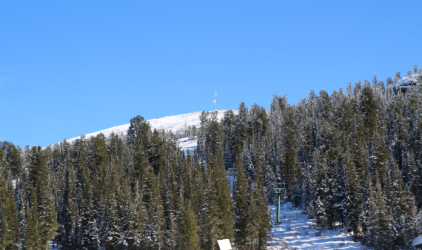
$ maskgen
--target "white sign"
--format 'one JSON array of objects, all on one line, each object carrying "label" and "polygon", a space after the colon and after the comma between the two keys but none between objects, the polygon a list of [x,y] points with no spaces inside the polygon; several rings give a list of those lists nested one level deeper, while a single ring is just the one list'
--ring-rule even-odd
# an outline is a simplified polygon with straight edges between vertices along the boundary
[{"label": "white sign", "polygon": [[217,240],[220,250],[232,250],[232,249],[229,239],[225,239],[221,240]]}]

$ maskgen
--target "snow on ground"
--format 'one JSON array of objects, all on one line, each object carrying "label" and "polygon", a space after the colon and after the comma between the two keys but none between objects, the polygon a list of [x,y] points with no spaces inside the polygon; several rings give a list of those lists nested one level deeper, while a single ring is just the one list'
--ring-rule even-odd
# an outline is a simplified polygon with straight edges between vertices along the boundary
[{"label": "snow on ground", "polygon": [[407,76],[403,77],[400,79],[395,80],[393,87],[400,88],[406,88],[409,86],[414,86],[418,82],[418,78],[422,75],[420,74],[414,74]]},{"label": "snow on ground", "polygon": [[189,150],[189,151],[192,155],[197,148],[197,140],[190,140],[187,138],[183,138],[179,139],[179,146],[185,151]]},{"label": "snow on ground", "polygon": [[307,215],[303,214],[301,210],[294,208],[291,203],[284,203],[280,209],[280,215],[281,223],[277,225],[276,220],[277,206],[270,206],[272,219],[272,224],[271,239],[267,248],[269,250],[287,249],[308,250],[317,250],[322,249],[326,250],[333,249],[345,249],[349,250],[358,249],[366,249],[364,246],[352,240],[352,235],[342,229],[332,230],[323,230],[317,226],[314,220],[308,219]]},{"label": "snow on ground", "polygon": [[50,250],[60,250],[60,247],[56,245],[55,246],[51,240],[50,243]]},{"label": "snow on ground", "polygon": [[[152,129],[171,131],[175,133],[186,128],[187,126],[191,126],[195,125],[198,129],[200,126],[200,122],[199,117],[202,112],[196,112],[192,113],[184,114],[180,115],[170,116],[148,120],[150,124]],[[117,126],[114,127],[91,133],[84,135],[88,138],[98,135],[99,133],[103,133],[107,138],[113,132],[116,134],[122,134],[122,135],[126,134],[130,124],[123,125]],[[218,110],[218,120],[222,119],[226,110]],[[67,140],[68,142],[72,142],[80,137],[79,136],[74,138]],[[232,111],[236,113],[238,111]]]}]

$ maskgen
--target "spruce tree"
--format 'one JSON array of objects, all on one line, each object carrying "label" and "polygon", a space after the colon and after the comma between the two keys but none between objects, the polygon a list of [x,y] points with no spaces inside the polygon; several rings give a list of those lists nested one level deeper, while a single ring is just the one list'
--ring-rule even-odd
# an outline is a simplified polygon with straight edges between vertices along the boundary
[{"label": "spruce tree", "polygon": [[233,207],[229,185],[226,170],[225,172],[224,160],[221,145],[218,150],[218,156],[215,167],[213,175],[215,179],[216,190],[216,194],[217,210],[219,221],[218,226],[220,239],[229,239],[233,241],[233,228],[234,224],[233,215]]},{"label": "spruce tree", "polygon": [[32,206],[32,212],[39,215],[34,215],[34,220],[38,220],[38,231],[41,243],[40,248],[48,248],[50,240],[52,240],[56,235],[56,229],[58,228],[58,224],[56,220],[56,213],[51,194],[50,181],[50,171],[47,166],[45,157],[40,146],[34,146],[31,150],[31,164],[30,179],[32,183],[31,191],[35,191],[36,196],[37,206]]},{"label": "spruce tree", "polygon": [[258,221],[258,244],[257,249],[262,250],[266,248],[267,241],[269,238],[269,233],[271,230],[271,221],[270,212],[267,207],[268,203],[264,190],[262,172],[262,168],[261,164],[258,164],[256,173],[255,184],[256,202],[257,206],[256,210],[256,214]]},{"label": "spruce tree", "polygon": [[353,233],[353,237],[356,238],[358,233],[358,229],[359,223],[361,219],[359,216],[360,214],[361,200],[359,183],[353,158],[349,147],[347,151],[346,174],[346,188],[345,199],[342,205],[344,209],[344,215],[346,224],[352,229]]},{"label": "spruce tree", "polygon": [[24,250],[45,250],[49,248],[43,241],[41,230],[42,230],[40,220],[40,215],[37,209],[38,205],[36,192],[34,189],[31,194],[31,206],[27,205],[27,211],[32,211],[27,213],[28,227],[24,234],[23,247]]},{"label": "spruce tree", "polygon": [[200,249],[198,232],[196,219],[194,214],[191,209],[189,200],[185,201],[183,196],[181,193],[180,200],[181,200],[180,211],[178,222],[178,226],[179,230],[178,234],[179,236],[179,249],[194,250],[198,250]]},{"label": "spruce tree", "polygon": [[376,201],[377,205],[375,210],[373,214],[376,219],[373,225],[373,229],[375,233],[374,243],[376,248],[385,250],[390,249],[393,244],[395,239],[394,235],[393,220],[391,212],[391,208],[386,206],[385,197],[382,192],[381,185],[379,178],[377,178],[377,182]]},{"label": "spruce tree", "polygon": [[7,223],[8,229],[9,245],[7,249],[13,250],[15,249],[19,249],[20,232],[18,216],[16,205],[14,192],[13,188],[12,181],[9,177],[6,183],[6,188],[5,192],[8,201],[4,203],[5,211],[7,212],[6,217],[7,215]]},{"label": "spruce tree", "polygon": [[248,185],[241,158],[238,152],[236,155],[236,185],[234,189],[234,196],[235,212],[234,221],[235,219],[234,229],[235,245],[240,249],[244,247],[247,243],[250,236],[248,230],[249,215],[248,196]]}]

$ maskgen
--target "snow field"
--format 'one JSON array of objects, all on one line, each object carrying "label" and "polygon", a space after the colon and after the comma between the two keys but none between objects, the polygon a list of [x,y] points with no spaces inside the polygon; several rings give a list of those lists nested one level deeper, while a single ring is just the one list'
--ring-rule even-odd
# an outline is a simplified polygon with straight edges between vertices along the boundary
[{"label": "snow field", "polygon": [[284,203],[280,209],[280,215],[281,223],[277,225],[276,222],[277,206],[270,206],[272,221],[272,230],[270,236],[271,238],[269,242],[268,250],[290,249],[303,250],[336,250],[345,249],[349,250],[358,249],[366,249],[364,246],[352,240],[352,234],[342,229],[332,230],[323,230],[317,226],[314,220],[308,219],[307,215],[302,213],[303,210],[295,209],[291,203]]},{"label": "snow field", "polygon": [[179,139],[179,146],[185,151],[189,151],[192,155],[194,152],[197,148],[197,140],[190,140],[186,137],[187,138],[183,138]]}]

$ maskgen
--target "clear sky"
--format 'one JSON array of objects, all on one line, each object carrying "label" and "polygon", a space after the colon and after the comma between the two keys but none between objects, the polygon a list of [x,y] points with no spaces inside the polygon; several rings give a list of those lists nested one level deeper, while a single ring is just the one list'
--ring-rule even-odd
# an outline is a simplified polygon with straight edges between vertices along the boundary
[{"label": "clear sky", "polygon": [[288,96],[291,104],[298,103],[301,98],[307,97],[311,89],[317,93],[322,89],[331,92],[359,80],[371,80],[375,74],[382,81],[399,71],[404,75],[415,63],[422,67],[422,1],[282,1],[214,1],[104,1],[47,1],[0,1],[0,141],[10,141],[20,146],[37,144],[41,146],[126,123],[135,115],[143,115],[146,119],[214,109],[214,89],[218,92],[218,109],[236,109],[242,100],[248,107],[256,103],[268,109],[274,93]]}]

